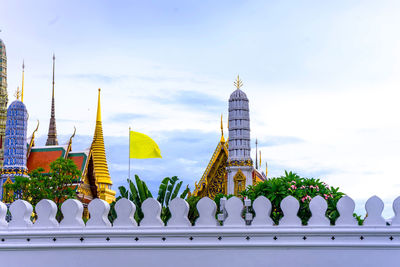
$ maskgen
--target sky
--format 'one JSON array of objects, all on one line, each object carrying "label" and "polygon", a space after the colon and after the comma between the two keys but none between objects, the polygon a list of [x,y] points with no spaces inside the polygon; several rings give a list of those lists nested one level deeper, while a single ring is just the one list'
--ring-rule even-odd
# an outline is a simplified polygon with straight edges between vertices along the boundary
[{"label": "sky", "polygon": [[297,172],[300,176],[319,178],[355,199],[357,212],[365,213],[363,205],[370,196],[377,195],[385,201],[385,217],[393,216],[391,205],[400,192],[400,177],[398,169],[400,158],[400,91],[400,30],[400,1],[248,1],[244,0],[220,1],[110,1],[102,0],[36,1],[0,0],[0,37],[6,45],[8,60],[8,88],[10,103],[17,87],[21,85],[21,64],[25,61],[25,84],[24,101],[29,111],[28,136],[40,120],[38,145],[45,145],[50,113],[52,56],[56,54],[56,114],[59,143],[66,143],[76,125],[77,131],[72,150],[82,150],[89,147],[94,133],[98,88],[102,88],[102,117],[108,164],[115,188],[125,184],[128,173],[128,128],[147,134],[159,144],[163,159],[131,159],[131,175],[138,174],[155,194],[162,178],[176,175],[192,189],[203,173],[220,138],[220,115],[226,123],[229,94],[234,91],[233,81],[239,73],[250,102],[252,153],[254,158],[256,137],[262,152],[263,168],[268,161],[268,177],[282,176],[285,170]]}]

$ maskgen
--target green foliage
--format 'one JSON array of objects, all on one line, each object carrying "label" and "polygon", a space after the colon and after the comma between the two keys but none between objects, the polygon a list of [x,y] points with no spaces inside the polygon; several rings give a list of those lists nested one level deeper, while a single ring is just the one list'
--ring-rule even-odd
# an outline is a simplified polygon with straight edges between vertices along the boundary
[{"label": "green foliage", "polygon": [[197,196],[191,196],[186,199],[186,200],[189,205],[189,209],[188,218],[193,226],[196,220],[199,216],[199,214],[196,206],[198,202],[201,198]]},{"label": "green foliage", "polygon": [[[8,202],[12,202],[18,199],[22,199],[30,202],[35,207],[38,202],[43,199],[49,199],[55,202],[59,210],[63,201],[70,198],[76,198],[77,183],[79,183],[79,178],[81,174],[74,162],[70,159],[65,159],[61,157],[50,164],[50,172],[45,174],[43,167],[32,171],[29,175],[31,177],[16,177],[14,183],[5,185],[5,195],[9,196]],[[61,214],[60,211],[57,215],[57,219],[61,219]]]},{"label": "green foliage", "polygon": [[[118,187],[120,194],[112,204],[111,202],[110,209],[109,218],[112,223],[116,217],[116,213],[114,208],[115,202],[122,198],[126,198],[130,200],[134,203],[136,207],[135,220],[139,223],[143,218],[143,213],[141,208],[142,204],[147,198],[151,198],[153,197],[147,186],[145,182],[140,179],[138,175],[135,175],[135,182],[127,178],[128,187],[129,189],[123,186]],[[168,207],[171,200],[177,197],[181,188],[183,182],[179,180],[176,176],[171,177],[167,177],[163,179],[159,187],[157,199],[160,203],[162,207],[161,218],[165,224],[171,216],[171,214]],[[189,191],[188,185],[185,190],[181,194],[179,197],[185,199]]]},{"label": "green foliage", "polygon": [[277,225],[279,221],[283,216],[280,206],[281,201],[286,197],[290,195],[299,200],[300,204],[298,215],[301,219],[303,224],[305,225],[311,216],[309,205],[311,199],[318,195],[322,196],[328,202],[328,207],[326,215],[330,220],[332,225],[339,216],[339,214],[336,208],[337,201],[344,195],[338,188],[331,187],[318,179],[308,178],[303,178],[295,173],[285,171],[285,175],[277,178],[272,178],[248,187],[245,191],[241,192],[242,197],[247,197],[253,201],[259,196],[265,196],[272,202],[272,208],[271,217]]}]

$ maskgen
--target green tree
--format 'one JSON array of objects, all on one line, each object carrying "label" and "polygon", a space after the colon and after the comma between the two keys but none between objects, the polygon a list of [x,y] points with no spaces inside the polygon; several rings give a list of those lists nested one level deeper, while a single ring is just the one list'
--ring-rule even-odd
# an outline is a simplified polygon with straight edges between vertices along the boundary
[{"label": "green tree", "polygon": [[[9,197],[8,201],[12,202],[18,199],[22,199],[30,202],[35,207],[38,202],[43,199],[49,199],[54,201],[59,209],[59,211],[63,201],[70,198],[76,198],[76,194],[77,184],[81,175],[81,174],[74,162],[70,159],[65,159],[61,157],[50,164],[50,169],[49,173],[44,173],[44,168],[39,168],[32,171],[29,175],[29,177],[16,177],[14,183],[5,185],[5,194]],[[56,216],[60,221],[61,217],[61,212]]]}]

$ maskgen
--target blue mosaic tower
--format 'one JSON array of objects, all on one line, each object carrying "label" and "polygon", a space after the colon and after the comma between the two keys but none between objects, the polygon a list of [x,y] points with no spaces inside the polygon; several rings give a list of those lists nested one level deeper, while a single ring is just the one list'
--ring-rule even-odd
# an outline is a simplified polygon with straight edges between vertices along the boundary
[{"label": "blue mosaic tower", "polygon": [[11,103],[7,110],[7,117],[5,133],[4,160],[3,166],[1,171],[0,192],[0,198],[2,201],[5,197],[4,195],[4,184],[15,182],[15,177],[20,176],[28,177],[27,172],[27,125],[28,115],[27,110],[23,102],[18,99]]}]

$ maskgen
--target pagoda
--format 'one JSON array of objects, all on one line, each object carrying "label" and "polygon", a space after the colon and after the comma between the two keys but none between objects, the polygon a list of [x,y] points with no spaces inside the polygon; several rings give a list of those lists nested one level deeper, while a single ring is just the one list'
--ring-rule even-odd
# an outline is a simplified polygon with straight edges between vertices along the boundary
[{"label": "pagoda", "polygon": [[[11,103],[7,110],[7,116],[4,152],[4,163],[1,170],[0,187],[0,200],[7,202],[9,196],[5,195],[4,188],[5,184],[13,183],[17,176],[28,177],[27,161],[26,154],[27,148],[26,143],[27,131],[28,113],[26,107],[20,98],[20,93],[17,89],[17,99]],[[11,195],[13,192],[9,192]]]},{"label": "pagoda", "polygon": [[221,117],[221,138],[199,182],[195,184],[195,188],[192,195],[202,197],[206,196],[214,199],[217,194],[230,194],[237,195],[249,185],[253,185],[266,179],[266,175],[253,166],[253,162],[250,155],[251,149],[250,131],[249,102],[247,96],[241,89],[243,84],[239,77],[234,83],[236,90],[230,95],[229,102],[229,116],[228,121],[229,137],[226,142],[223,131],[222,116]]}]

